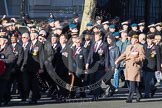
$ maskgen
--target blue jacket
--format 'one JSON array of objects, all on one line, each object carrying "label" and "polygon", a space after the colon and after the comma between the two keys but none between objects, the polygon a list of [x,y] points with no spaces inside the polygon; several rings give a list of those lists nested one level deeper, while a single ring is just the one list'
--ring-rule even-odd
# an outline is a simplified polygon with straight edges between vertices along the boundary
[{"label": "blue jacket", "polygon": [[[116,42],[117,47],[118,45],[120,55],[125,51],[127,46],[132,43],[128,40],[127,40],[124,42],[123,42],[120,40]],[[119,65],[119,67],[124,67],[124,63],[125,64],[123,60]]]},{"label": "blue jacket", "polygon": [[118,46],[114,45],[115,46],[110,47],[109,51],[110,61],[110,65],[113,69],[118,67],[115,65],[115,62],[120,55],[119,49]]}]

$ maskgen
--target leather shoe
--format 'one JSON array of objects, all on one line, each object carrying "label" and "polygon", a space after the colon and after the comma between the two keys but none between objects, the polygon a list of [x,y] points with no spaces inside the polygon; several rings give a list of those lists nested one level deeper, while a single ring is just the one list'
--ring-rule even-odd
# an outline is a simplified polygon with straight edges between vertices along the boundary
[{"label": "leather shoe", "polygon": [[152,89],[151,96],[152,98],[154,96],[157,89],[156,87],[153,91]]},{"label": "leather shoe", "polygon": [[127,99],[126,102],[127,103],[132,103],[132,100]]},{"label": "leather shoe", "polygon": [[30,103],[28,104],[37,104],[37,100],[32,100],[28,102]]},{"label": "leather shoe", "polygon": [[98,100],[98,96],[94,96],[92,99],[92,101],[97,101]]},{"label": "leather shoe", "polygon": [[136,102],[140,102],[140,98],[138,98],[137,97]]}]

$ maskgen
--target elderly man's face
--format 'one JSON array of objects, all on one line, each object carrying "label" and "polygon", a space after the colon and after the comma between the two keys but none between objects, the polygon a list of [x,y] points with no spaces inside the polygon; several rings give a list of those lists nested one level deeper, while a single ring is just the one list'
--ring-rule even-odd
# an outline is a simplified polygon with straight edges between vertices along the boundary
[{"label": "elderly man's face", "polygon": [[5,42],[6,40],[2,38],[0,38],[0,46],[5,45]]}]

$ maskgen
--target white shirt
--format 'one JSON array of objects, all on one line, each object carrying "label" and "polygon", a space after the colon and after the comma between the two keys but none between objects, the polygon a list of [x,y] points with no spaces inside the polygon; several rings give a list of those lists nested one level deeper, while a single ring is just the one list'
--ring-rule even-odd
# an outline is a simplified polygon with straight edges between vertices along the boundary
[{"label": "white shirt", "polygon": [[102,42],[102,40],[98,40],[100,41],[96,42],[97,45],[95,53],[97,51],[100,46]]},{"label": "white shirt", "polygon": [[16,43],[13,43],[12,46],[14,49],[16,45]]},{"label": "white shirt", "polygon": [[152,48],[153,44],[152,44],[148,46],[146,47],[148,48]]},{"label": "white shirt", "polygon": [[33,47],[37,41],[38,40],[33,40],[32,43]]},{"label": "white shirt", "polygon": [[90,42],[90,39],[89,41],[85,41],[84,47],[86,48]]},{"label": "white shirt", "polygon": [[61,48],[62,48],[60,52],[62,52],[66,45],[67,44],[63,44],[62,46],[61,44]]},{"label": "white shirt", "polygon": [[54,43],[53,46],[53,48],[55,48],[57,44],[58,43]]}]

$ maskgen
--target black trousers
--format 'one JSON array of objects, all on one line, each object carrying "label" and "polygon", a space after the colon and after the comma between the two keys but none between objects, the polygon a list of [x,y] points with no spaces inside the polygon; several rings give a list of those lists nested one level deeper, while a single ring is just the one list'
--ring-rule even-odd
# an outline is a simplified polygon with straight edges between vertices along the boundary
[{"label": "black trousers", "polygon": [[[36,70],[29,70],[29,68],[27,69],[26,70],[24,74],[25,75],[24,79],[25,77],[27,81],[24,81],[24,87],[25,85],[24,89],[26,93],[26,96],[27,94],[28,95],[31,89],[32,93],[32,100],[35,100],[33,101],[40,99],[40,93],[39,84],[37,76],[38,69]],[[25,97],[27,98],[28,96]]]},{"label": "black trousers", "polygon": [[132,100],[134,94],[136,91],[137,99],[140,98],[139,87],[139,82],[133,81],[129,81],[129,94],[127,99],[130,100]]},{"label": "black trousers", "polygon": [[8,80],[0,79],[0,88],[1,86],[0,93],[0,102],[1,104],[2,100],[5,100],[6,101],[7,96],[6,98],[7,92],[8,81],[9,82]]}]

